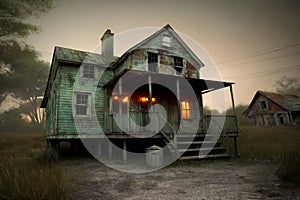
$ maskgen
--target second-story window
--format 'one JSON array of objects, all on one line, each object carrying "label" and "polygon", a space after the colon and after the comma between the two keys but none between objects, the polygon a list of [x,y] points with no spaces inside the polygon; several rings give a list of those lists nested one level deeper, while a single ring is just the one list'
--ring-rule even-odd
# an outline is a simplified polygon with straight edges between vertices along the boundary
[{"label": "second-story window", "polygon": [[181,74],[183,69],[183,58],[178,57],[174,57],[174,69],[175,69],[177,74]]},{"label": "second-story window", "polygon": [[94,66],[88,65],[84,65],[83,77],[86,78],[94,78]]},{"label": "second-story window", "polygon": [[149,52],[148,55],[148,71],[154,72],[158,72],[158,54],[152,53]]},{"label": "second-story window", "polygon": [[168,35],[163,35],[162,40],[162,45],[166,47],[171,47],[171,37]]}]

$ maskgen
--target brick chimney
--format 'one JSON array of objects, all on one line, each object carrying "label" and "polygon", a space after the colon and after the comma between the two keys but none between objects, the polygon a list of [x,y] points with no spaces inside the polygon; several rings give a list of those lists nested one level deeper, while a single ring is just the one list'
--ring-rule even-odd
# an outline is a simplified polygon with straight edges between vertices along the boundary
[{"label": "brick chimney", "polygon": [[101,54],[105,57],[108,62],[112,61],[113,57],[114,45],[114,33],[112,33],[110,29],[107,29],[101,38]]}]

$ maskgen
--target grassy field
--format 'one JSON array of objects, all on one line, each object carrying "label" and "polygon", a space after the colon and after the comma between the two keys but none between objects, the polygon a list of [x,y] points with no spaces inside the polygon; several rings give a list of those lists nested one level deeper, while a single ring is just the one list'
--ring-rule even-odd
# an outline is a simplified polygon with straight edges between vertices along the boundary
[{"label": "grassy field", "polygon": [[267,160],[274,161],[278,166],[278,173],[280,177],[284,179],[295,183],[300,186],[300,127],[274,127],[268,128],[264,127],[260,127],[240,126],[239,130],[238,145],[238,150],[240,155],[239,159],[244,160]]},{"label": "grassy field", "polygon": [[[1,133],[0,148],[0,155],[1,159],[0,166],[0,199],[70,199],[75,187],[73,178],[74,172],[69,171],[67,167],[62,164],[58,157],[54,152],[45,150],[45,140],[43,134],[23,134]],[[278,175],[283,179],[295,183],[300,187],[300,129],[293,127],[265,128],[259,127],[241,126],[238,139],[238,148],[240,156],[238,159],[243,161],[246,160],[251,162],[257,160],[269,160],[278,166]],[[189,166],[189,164],[181,164]]]},{"label": "grassy field", "polygon": [[0,168],[0,199],[69,199],[70,190],[72,185],[71,177],[69,173],[58,161],[57,155],[53,152],[49,151],[45,151],[45,140],[42,134],[23,134],[1,133],[0,148],[0,155],[1,159]]}]

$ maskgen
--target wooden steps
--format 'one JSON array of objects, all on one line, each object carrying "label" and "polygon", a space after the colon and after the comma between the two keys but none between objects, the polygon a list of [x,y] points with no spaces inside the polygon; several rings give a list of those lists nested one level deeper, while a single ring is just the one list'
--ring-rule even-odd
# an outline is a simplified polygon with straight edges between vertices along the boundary
[{"label": "wooden steps", "polygon": [[220,140],[216,140],[217,136],[211,135],[207,135],[204,133],[199,133],[195,135],[187,134],[183,134],[177,135],[177,152],[182,154],[180,158],[178,159],[183,160],[208,159],[227,158],[231,157],[230,156],[230,155],[226,153],[226,147],[222,144]]}]

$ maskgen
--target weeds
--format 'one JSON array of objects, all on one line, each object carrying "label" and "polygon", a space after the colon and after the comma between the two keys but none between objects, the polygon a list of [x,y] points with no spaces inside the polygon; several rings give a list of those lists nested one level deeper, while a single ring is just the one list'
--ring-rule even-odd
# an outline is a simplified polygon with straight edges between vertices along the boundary
[{"label": "weeds", "polygon": [[72,186],[71,182],[72,182],[70,174],[58,161],[58,155],[54,152],[50,150],[44,150],[45,144],[42,134],[9,134],[1,134],[0,147],[1,151],[0,152],[1,159],[0,168],[0,199],[69,199]]},{"label": "weeds", "polygon": [[[281,178],[295,183],[300,187],[300,140],[299,127],[273,127],[269,128],[263,127],[259,127],[241,126],[239,131],[238,144],[238,150],[240,154],[240,160],[256,160],[265,159],[275,161],[278,165],[278,172]],[[233,149],[232,147],[229,149]]]}]

